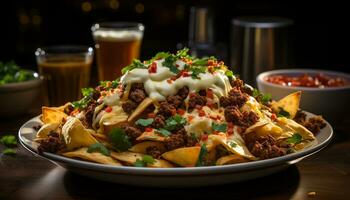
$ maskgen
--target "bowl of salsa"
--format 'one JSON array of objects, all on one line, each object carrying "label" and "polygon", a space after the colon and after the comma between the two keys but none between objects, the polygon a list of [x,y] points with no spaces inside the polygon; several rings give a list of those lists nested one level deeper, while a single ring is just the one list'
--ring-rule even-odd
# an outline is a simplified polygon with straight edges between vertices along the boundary
[{"label": "bowl of salsa", "polygon": [[347,117],[350,110],[347,102],[350,100],[350,75],[345,73],[333,71],[313,69],[286,69],[282,70],[276,70],[264,72],[257,76],[257,84],[258,88],[261,92],[270,94],[277,100],[292,92],[298,91],[302,91],[301,107],[302,109],[322,115],[326,118],[334,121],[339,119],[343,119],[346,115]]}]

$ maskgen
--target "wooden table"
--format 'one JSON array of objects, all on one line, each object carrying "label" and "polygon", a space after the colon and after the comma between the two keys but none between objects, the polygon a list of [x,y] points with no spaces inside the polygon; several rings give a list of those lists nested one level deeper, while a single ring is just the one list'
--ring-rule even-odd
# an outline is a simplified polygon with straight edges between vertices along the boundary
[{"label": "wooden table", "polygon": [[[276,174],[254,180],[244,182],[212,187],[207,187],[184,189],[168,189],[133,187],[95,180],[72,173],[45,160],[34,156],[19,145],[17,149],[18,153],[15,157],[1,155],[0,160],[0,199],[51,199],[138,199],[209,199],[213,200],[218,199],[329,199],[333,200],[338,199],[350,199],[350,130],[349,126],[344,126],[335,127],[336,136],[328,147],[320,152],[281,172]],[[20,126],[26,121],[36,115],[34,114],[8,119],[0,119],[0,135],[9,134],[16,134]],[[314,197],[307,194],[311,192],[316,192]]]}]

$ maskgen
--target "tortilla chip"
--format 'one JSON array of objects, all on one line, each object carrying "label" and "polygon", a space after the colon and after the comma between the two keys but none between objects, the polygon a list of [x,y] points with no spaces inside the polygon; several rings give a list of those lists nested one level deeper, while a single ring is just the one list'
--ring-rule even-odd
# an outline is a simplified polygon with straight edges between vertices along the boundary
[{"label": "tortilla chip", "polygon": [[125,102],[126,101],[128,100],[129,95],[131,87],[131,84],[128,84],[125,88],[124,92],[123,93],[123,97],[122,95],[121,101]]},{"label": "tortilla chip", "polygon": [[156,147],[160,150],[162,151],[166,151],[165,150],[164,144],[163,144],[159,142],[149,141],[144,141],[146,142],[142,142],[135,145],[130,148],[129,151],[133,152],[146,154],[146,149],[149,147],[155,146]]},{"label": "tortilla chip", "polygon": [[61,124],[57,123],[47,123],[49,124],[44,124],[38,131],[36,135],[36,139],[42,139],[47,138],[48,134],[52,131],[56,130],[59,126]]},{"label": "tortilla chip", "polygon": [[299,108],[300,101],[301,95],[301,91],[299,91],[290,94],[276,102],[273,102],[271,106],[272,109],[278,114],[281,109],[281,108],[286,111],[290,114],[290,118],[294,118]]},{"label": "tortilla chip", "polygon": [[269,121],[265,120],[260,120],[254,124],[246,129],[244,133],[245,134],[252,132],[261,127],[269,123]]},{"label": "tortilla chip", "polygon": [[216,161],[216,165],[223,165],[239,163],[250,161],[248,160],[243,157],[238,155],[233,154],[231,155],[224,156],[220,158]]},{"label": "tortilla chip", "polygon": [[118,161],[108,156],[106,156],[98,152],[94,152],[90,153],[87,152],[88,148],[84,147],[85,148],[81,148],[74,151],[68,152],[61,154],[63,155],[70,158],[79,158],[85,160],[103,164],[107,164],[119,166],[122,166]]},{"label": "tortilla chip", "polygon": [[66,122],[62,128],[62,134],[64,138],[66,144],[67,150],[71,150],[80,147],[87,147],[98,142],[91,134],[92,130],[87,129],[85,128],[80,120],[74,117],[69,117]]},{"label": "tortilla chip", "polygon": [[225,136],[225,134],[215,135],[209,135],[208,140],[210,137],[210,139],[215,141],[216,140],[222,145],[229,151],[233,153],[249,159],[252,160],[256,160],[256,157],[250,153],[250,152],[246,146],[245,147],[245,143],[241,136],[239,134],[235,133],[236,134],[233,134],[228,137]]},{"label": "tortilla chip", "polygon": [[[142,159],[145,154],[143,154],[131,152],[125,151],[127,152],[122,152],[118,153],[116,152],[112,152],[111,155],[112,157],[118,160],[126,163],[130,165],[134,165],[137,160],[142,160]],[[151,164],[147,164],[147,167],[160,168],[168,168],[173,167],[175,166],[165,160],[159,159],[155,159],[154,158],[155,162]]]},{"label": "tortilla chip", "polygon": [[156,131],[153,130],[149,132],[145,132],[141,134],[138,138],[135,139],[138,141],[146,141],[144,140],[153,141],[157,141],[161,142],[165,141],[165,137],[160,135],[154,132]]},{"label": "tortilla chip", "polygon": [[153,100],[151,98],[147,97],[148,98],[145,98],[133,112],[129,117],[127,121],[130,122],[134,121],[139,115],[143,113],[143,112],[147,107],[153,103]]},{"label": "tortilla chip", "polygon": [[258,127],[254,132],[256,134],[260,136],[265,136],[270,135],[277,139],[279,137],[283,134],[283,129],[278,126],[275,124],[271,122],[269,123],[268,123],[263,126]]},{"label": "tortilla chip", "polygon": [[120,125],[126,122],[128,117],[128,114],[123,111],[122,107],[114,106],[113,108],[113,112],[108,113],[104,113],[104,114],[101,118],[99,123],[101,128],[102,126],[104,131],[104,132],[108,132],[114,128],[120,127]]},{"label": "tortilla chip", "polygon": [[[303,140],[314,140],[316,139],[312,132],[308,130],[308,129],[291,119],[286,118],[284,117],[280,117],[279,119],[278,117],[277,124],[286,132],[291,132],[292,134],[297,133],[298,133],[302,136]],[[285,137],[290,137],[290,135],[289,135]]]},{"label": "tortilla chip", "polygon": [[42,115],[41,119],[44,124],[53,123],[51,124],[57,123],[61,123],[63,119],[68,117],[68,115],[61,111],[56,108],[48,107],[44,107],[46,106],[42,107]]},{"label": "tortilla chip", "polygon": [[165,159],[178,165],[185,167],[193,167],[196,165],[199,155],[201,147],[196,147],[188,147],[180,148],[170,151],[166,152],[161,156]]}]

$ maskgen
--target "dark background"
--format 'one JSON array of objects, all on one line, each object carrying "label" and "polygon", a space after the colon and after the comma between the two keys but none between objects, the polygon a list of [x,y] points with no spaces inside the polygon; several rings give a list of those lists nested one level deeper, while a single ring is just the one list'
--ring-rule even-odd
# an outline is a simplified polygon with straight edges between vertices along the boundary
[{"label": "dark background", "polygon": [[142,48],[141,59],[146,59],[159,51],[175,51],[178,42],[185,42],[188,38],[188,32],[189,10],[191,6],[207,6],[213,9],[215,16],[215,40],[226,45],[229,50],[230,25],[232,18],[244,15],[259,15],[278,16],[290,18],[295,21],[295,63],[297,67],[319,68],[349,72],[348,46],[349,34],[348,27],[349,9],[345,4],[334,1],[301,2],[295,1],[248,1],[240,0],[231,2],[222,0],[208,0],[204,1],[194,0],[157,1],[153,0],[60,0],[51,1],[24,0],[20,1],[1,1],[0,6],[0,61],[14,60],[19,64],[27,68],[36,69],[34,53],[36,47],[59,44],[83,44],[92,46],[93,42],[90,30],[91,25],[95,22],[106,21],[136,21],[144,23],[146,27]]}]

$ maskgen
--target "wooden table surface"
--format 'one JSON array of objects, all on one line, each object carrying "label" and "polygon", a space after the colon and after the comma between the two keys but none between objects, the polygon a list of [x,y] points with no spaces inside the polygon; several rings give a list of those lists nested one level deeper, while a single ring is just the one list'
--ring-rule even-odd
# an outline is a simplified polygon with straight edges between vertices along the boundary
[{"label": "wooden table surface", "polygon": [[[212,187],[207,187],[183,189],[168,189],[135,187],[122,185],[90,179],[70,172],[50,162],[34,156],[19,145],[17,148],[17,155],[13,156],[8,156],[0,154],[0,199],[87,199],[160,199],[262,199],[350,199],[350,128],[344,122],[343,126],[335,126],[335,137],[329,146],[320,152],[276,174],[261,178],[249,181]],[[9,119],[0,119],[0,135],[11,134],[16,134],[21,125],[35,115],[35,113],[23,116]],[[308,196],[308,192],[315,192],[316,196]]]}]

